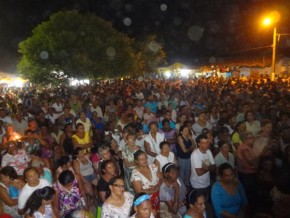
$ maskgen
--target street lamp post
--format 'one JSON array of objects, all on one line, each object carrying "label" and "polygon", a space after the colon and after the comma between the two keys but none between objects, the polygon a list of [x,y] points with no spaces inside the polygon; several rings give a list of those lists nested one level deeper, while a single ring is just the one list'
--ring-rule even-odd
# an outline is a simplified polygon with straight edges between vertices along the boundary
[{"label": "street lamp post", "polygon": [[274,81],[275,79],[276,74],[275,74],[276,58],[276,49],[277,33],[276,27],[275,25],[273,32],[273,37],[272,52],[272,59],[271,74],[271,81]]}]

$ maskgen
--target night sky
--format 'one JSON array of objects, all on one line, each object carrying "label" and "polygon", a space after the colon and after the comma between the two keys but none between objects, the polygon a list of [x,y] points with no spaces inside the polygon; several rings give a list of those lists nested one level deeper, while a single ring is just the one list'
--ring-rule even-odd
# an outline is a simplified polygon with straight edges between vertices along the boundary
[{"label": "night sky", "polygon": [[[251,50],[254,48],[266,46],[272,43],[272,28],[262,28],[259,23],[262,15],[269,13],[272,9],[280,12],[281,18],[277,26],[277,33],[290,33],[290,0],[165,0],[0,0],[1,17],[0,22],[0,71],[15,72],[18,58],[18,43],[31,35],[31,31],[35,26],[48,19],[50,15],[60,10],[77,10],[82,13],[91,12],[112,23],[117,30],[126,33],[130,37],[138,39],[151,34],[156,34],[158,40],[163,46],[167,54],[167,60],[168,64],[178,61],[189,65],[202,64],[216,64],[221,58],[236,57],[270,56],[271,48]],[[278,51],[280,55],[284,54],[290,56],[290,36],[281,36],[278,45]]]}]

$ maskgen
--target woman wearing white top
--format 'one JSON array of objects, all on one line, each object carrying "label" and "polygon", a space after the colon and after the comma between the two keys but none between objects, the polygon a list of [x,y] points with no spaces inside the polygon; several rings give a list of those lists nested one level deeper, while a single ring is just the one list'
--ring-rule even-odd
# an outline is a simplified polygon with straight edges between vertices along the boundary
[{"label": "woman wearing white top", "polygon": [[77,119],[76,124],[80,123],[84,125],[85,131],[86,132],[92,133],[91,132],[92,125],[90,119],[86,117],[86,113],[83,111],[84,112],[80,112],[79,116],[80,116],[78,120]]},{"label": "woman wearing white top", "polygon": [[229,163],[234,169],[235,167],[235,162],[233,154],[230,151],[230,146],[226,141],[220,140],[218,143],[218,144],[220,151],[215,157],[215,163],[217,168],[217,170],[219,166],[224,163]]},{"label": "woman wearing white top", "polygon": [[125,192],[125,185],[124,180],[120,177],[113,177],[109,182],[110,195],[109,196],[102,206],[101,217],[102,218],[128,218],[130,214],[131,207],[133,202],[133,198],[134,198],[132,194],[128,192]]},{"label": "woman wearing white top", "polygon": [[56,217],[52,209],[51,204],[52,201],[55,193],[55,191],[52,187],[46,186],[46,187],[39,189],[35,190],[28,199],[25,206],[24,211],[28,212],[25,217],[28,218],[56,218]]},{"label": "woman wearing white top", "polygon": [[158,166],[160,172],[162,172],[162,167],[168,163],[176,163],[176,159],[174,153],[170,151],[170,146],[168,142],[166,141],[164,141],[160,143],[160,148],[161,152],[158,156],[157,154],[154,164]]},{"label": "woman wearing white top", "polygon": [[150,130],[147,136],[145,136],[144,143],[145,150],[148,155],[148,162],[150,163],[154,163],[155,159],[155,158],[159,153],[160,155],[160,148],[159,146],[162,141],[164,141],[164,137],[165,138],[163,133],[159,133],[158,130],[158,125],[156,122],[152,122],[149,124],[149,128]]},{"label": "woman wearing white top", "polygon": [[249,111],[245,113],[245,117],[246,131],[251,132],[255,137],[259,134],[261,130],[261,126],[260,121],[256,120],[252,111]]}]

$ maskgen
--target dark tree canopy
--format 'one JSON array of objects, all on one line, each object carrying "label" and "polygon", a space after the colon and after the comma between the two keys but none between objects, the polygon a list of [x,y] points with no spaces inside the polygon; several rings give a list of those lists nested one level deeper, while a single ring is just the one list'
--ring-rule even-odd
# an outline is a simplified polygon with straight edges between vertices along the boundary
[{"label": "dark tree canopy", "polygon": [[59,12],[51,16],[49,20],[35,27],[32,32],[32,36],[23,41],[19,45],[19,51],[22,56],[17,66],[20,73],[32,81],[38,83],[45,83],[65,80],[69,77],[80,78],[93,78],[118,77],[128,75],[138,75],[142,70],[139,63],[141,57],[133,48],[133,41],[124,34],[116,31],[110,23],[94,15],[90,14],[82,15],[75,11],[68,11],[66,12]]}]

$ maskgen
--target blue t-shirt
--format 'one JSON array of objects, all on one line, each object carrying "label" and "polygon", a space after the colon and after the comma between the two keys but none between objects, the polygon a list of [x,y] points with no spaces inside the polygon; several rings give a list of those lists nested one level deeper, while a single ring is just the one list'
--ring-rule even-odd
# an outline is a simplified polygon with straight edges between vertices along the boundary
[{"label": "blue t-shirt", "polygon": [[216,218],[222,218],[221,214],[223,210],[234,215],[238,215],[241,206],[247,204],[247,201],[243,186],[239,181],[235,191],[236,192],[232,195],[231,195],[224,189],[220,183],[221,182],[217,182],[213,185],[212,189],[211,194],[212,203],[215,211]]}]

